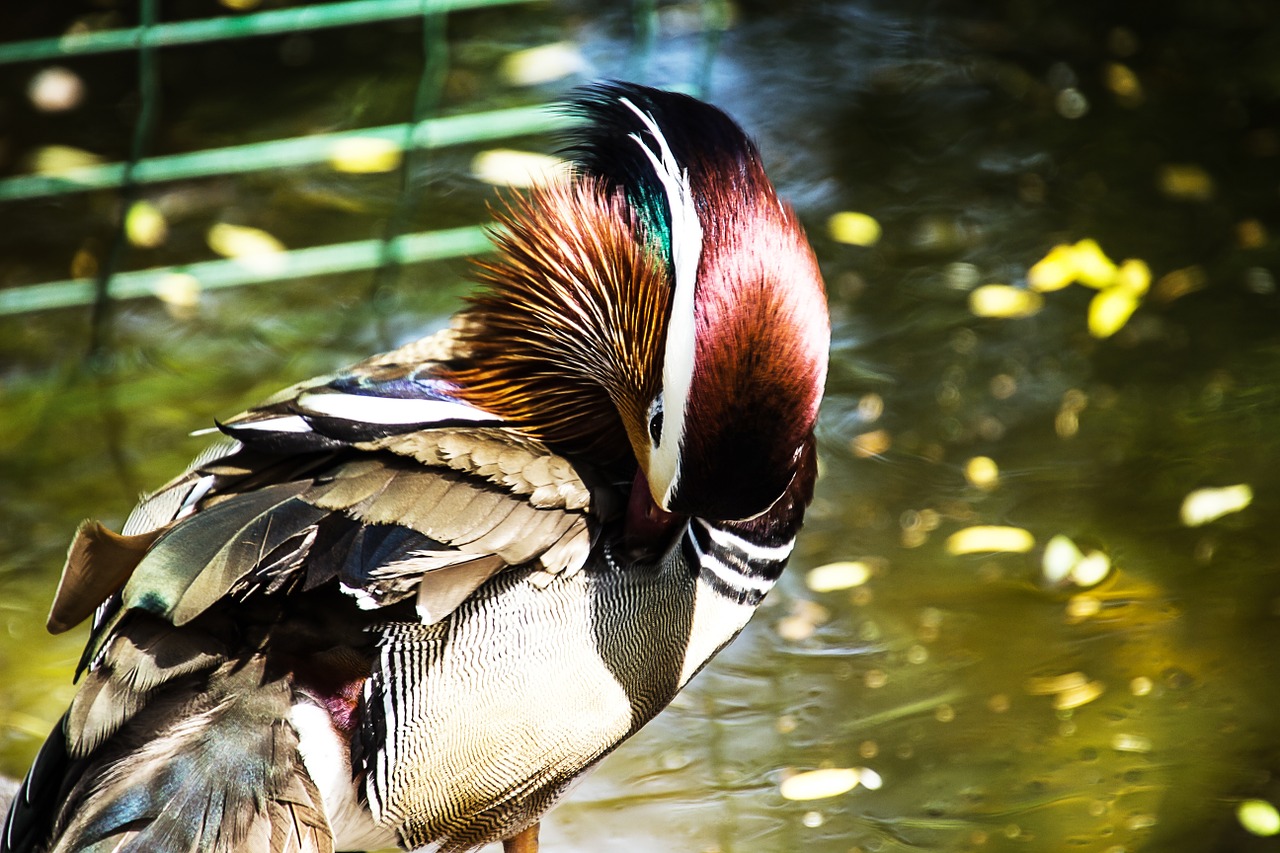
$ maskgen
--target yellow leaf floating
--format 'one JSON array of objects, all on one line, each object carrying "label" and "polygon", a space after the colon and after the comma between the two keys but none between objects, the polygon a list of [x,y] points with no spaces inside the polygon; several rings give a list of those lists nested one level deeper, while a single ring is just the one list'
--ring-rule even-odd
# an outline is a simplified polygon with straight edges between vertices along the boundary
[{"label": "yellow leaf floating", "polygon": [[783,798],[794,801],[804,801],[828,798],[844,794],[858,786],[861,780],[862,773],[859,768],[826,768],[798,773],[783,780],[780,786],[780,793]]},{"label": "yellow leaf floating", "polygon": [[859,458],[869,458],[881,455],[887,452],[892,447],[892,435],[888,430],[880,429],[860,434],[852,439],[850,445],[852,453]]},{"label": "yellow leaf floating", "polygon": [[[1112,566],[1110,557],[1102,551],[1092,550],[1086,554],[1067,536],[1059,534],[1051,538],[1046,546],[1042,559],[1042,573],[1045,580],[1052,585],[1063,585],[1070,583],[1082,588],[1090,588],[1100,583],[1110,575]],[[1078,607],[1085,606],[1082,599],[1077,603]]]},{"label": "yellow leaf floating", "polygon": [[1100,697],[1105,692],[1105,687],[1101,682],[1094,680],[1078,686],[1061,691],[1054,696],[1053,703],[1054,710],[1069,710],[1080,707]]},{"label": "yellow leaf floating", "polygon": [[95,254],[86,247],[81,247],[74,255],[71,261],[69,270],[72,277],[77,278],[88,278],[97,275],[99,268],[98,260]]},{"label": "yellow leaf floating", "polygon": [[1002,284],[989,284],[977,288],[970,293],[969,304],[971,312],[977,316],[993,318],[1016,318],[1030,316],[1039,311],[1043,305],[1043,299],[1038,293]]},{"label": "yellow leaf floating", "polygon": [[1099,698],[1105,691],[1105,686],[1102,682],[1089,679],[1084,673],[1077,671],[1055,676],[1029,678],[1024,686],[1027,694],[1053,696],[1053,707],[1057,710],[1069,710],[1080,707]]},{"label": "yellow leaf floating", "polygon": [[947,552],[953,555],[961,555],[977,553],[1026,553],[1034,547],[1035,541],[1031,533],[1021,528],[1006,526],[979,525],[962,529],[950,535],[945,544]]},{"label": "yellow leaf floating", "polygon": [[1053,247],[1044,258],[1032,266],[1028,272],[1028,283],[1032,290],[1043,293],[1060,290],[1076,280],[1076,271],[1074,247],[1066,244],[1058,244]]},{"label": "yellow leaf floating", "polygon": [[211,249],[222,256],[238,260],[256,272],[267,274],[277,272],[283,268],[285,247],[277,238],[265,231],[256,228],[225,223],[216,223],[207,231],[206,240]]},{"label": "yellow leaf floating", "polygon": [[1103,290],[1094,296],[1090,303],[1088,313],[1088,326],[1090,334],[1099,339],[1104,339],[1113,335],[1125,325],[1138,306],[1140,299],[1124,287],[1112,287]]},{"label": "yellow leaf floating", "polygon": [[500,73],[509,83],[519,86],[533,86],[553,82],[586,70],[587,64],[577,46],[570,42],[557,42],[518,51],[507,56],[501,66]]},{"label": "yellow leaf floating", "polygon": [[1117,271],[1116,265],[1102,250],[1096,240],[1084,239],[1077,242],[1072,248],[1076,280],[1087,286],[1101,289],[1107,287],[1114,281]]},{"label": "yellow leaf floating", "polygon": [[882,232],[881,225],[871,216],[862,212],[844,211],[832,215],[828,222],[828,231],[834,240],[847,244],[867,247],[875,245],[880,239]]},{"label": "yellow leaf floating", "polygon": [[831,616],[830,611],[815,602],[798,598],[793,605],[790,613],[778,622],[776,627],[780,637],[788,641],[797,642],[805,640],[813,636],[819,626],[829,620]]},{"label": "yellow leaf floating", "polygon": [[239,257],[279,253],[285,251],[283,244],[272,235],[261,229],[224,223],[216,223],[207,232],[207,242],[211,249],[226,257]]},{"label": "yellow leaf floating", "polygon": [[1091,300],[1088,315],[1088,329],[1094,337],[1101,339],[1114,335],[1126,324],[1151,286],[1151,273],[1147,264],[1139,259],[1128,259],[1118,266],[1105,254],[1096,240],[1085,238],[1072,245],[1056,244],[1043,258],[1029,269],[1027,278],[1030,290],[1040,293],[1055,291],[1077,282],[1101,291]]},{"label": "yellow leaf floating", "polygon": [[1149,266],[1143,261],[1139,259],[1126,259],[1117,270],[1114,286],[1131,293],[1135,296],[1141,296],[1146,294],[1150,288],[1151,280],[1151,274]]},{"label": "yellow leaf floating", "polygon": [[993,489],[998,484],[999,476],[999,469],[997,463],[989,457],[983,456],[976,456],[967,461],[965,468],[965,478],[972,485],[983,490]]},{"label": "yellow leaf floating", "polygon": [[1156,282],[1154,292],[1155,298],[1165,302],[1170,302],[1204,288],[1207,284],[1208,278],[1203,268],[1197,265],[1174,270],[1164,275]]},{"label": "yellow leaf floating", "polygon": [[1237,243],[1241,248],[1250,249],[1262,248],[1268,240],[1268,233],[1264,224],[1255,218],[1248,218],[1238,223],[1236,229]]},{"label": "yellow leaf floating", "polygon": [[1122,104],[1133,106],[1142,100],[1142,88],[1137,76],[1128,66],[1117,62],[1112,62],[1107,64],[1105,71],[1106,86],[1115,94]]},{"label": "yellow leaf floating", "polygon": [[1270,802],[1259,799],[1250,799],[1241,802],[1236,809],[1237,818],[1243,828],[1255,836],[1268,837],[1280,834],[1280,811]]},{"label": "yellow leaf floating", "polygon": [[528,187],[553,180],[561,174],[566,166],[563,160],[544,154],[506,149],[494,149],[478,153],[471,163],[473,176],[482,181],[495,186]]},{"label": "yellow leaf floating", "polygon": [[1042,573],[1045,580],[1052,584],[1059,584],[1067,581],[1076,565],[1085,557],[1075,543],[1068,537],[1058,533],[1050,539],[1046,546],[1042,559]]},{"label": "yellow leaf floating", "polygon": [[813,592],[829,592],[852,588],[866,583],[872,575],[872,569],[867,563],[860,561],[842,561],[823,565],[813,569],[806,575],[806,584]]},{"label": "yellow leaf floating", "polygon": [[1180,516],[1183,524],[1190,527],[1201,526],[1229,514],[1243,510],[1251,504],[1253,495],[1251,487],[1246,483],[1220,488],[1207,488],[1194,491],[1186,496],[1181,507]]},{"label": "yellow leaf floating", "polygon": [[1095,586],[1105,580],[1111,570],[1111,560],[1105,553],[1098,551],[1091,551],[1074,565],[1070,574],[1071,580],[1078,586],[1086,588]]},{"label": "yellow leaf floating", "polygon": [[1138,735],[1119,733],[1112,737],[1111,742],[1112,749],[1118,752],[1147,753],[1152,751],[1153,745],[1150,738]]},{"label": "yellow leaf floating", "polygon": [[1076,671],[1060,675],[1033,677],[1026,680],[1025,691],[1032,695],[1051,695],[1065,691],[1076,690],[1088,683],[1088,678],[1083,672]]},{"label": "yellow leaf floating", "polygon": [[48,145],[37,149],[30,159],[31,170],[37,174],[56,175],[104,163],[105,159],[86,150],[70,146],[58,145]]},{"label": "yellow leaf floating", "polygon": [[1215,187],[1212,177],[1201,166],[1194,164],[1167,164],[1161,168],[1157,182],[1160,189],[1165,195],[1172,198],[1193,201],[1206,201],[1213,196]]},{"label": "yellow leaf floating", "polygon": [[154,295],[163,302],[175,308],[184,309],[194,308],[199,302],[202,288],[198,279],[190,274],[182,273],[174,273],[163,276],[154,286]]},{"label": "yellow leaf floating", "polygon": [[358,174],[381,173],[392,171],[399,167],[402,160],[402,150],[395,141],[374,137],[350,137],[335,141],[329,150],[329,163],[333,169],[340,172]]},{"label": "yellow leaf floating", "polygon": [[125,229],[126,237],[132,245],[144,248],[154,248],[164,243],[168,235],[167,221],[161,212],[150,202],[143,200],[131,205],[125,217]]}]

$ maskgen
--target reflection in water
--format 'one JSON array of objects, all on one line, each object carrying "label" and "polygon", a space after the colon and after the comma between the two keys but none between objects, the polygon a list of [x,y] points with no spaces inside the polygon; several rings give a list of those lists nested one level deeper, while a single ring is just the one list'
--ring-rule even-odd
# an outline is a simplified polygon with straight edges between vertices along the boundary
[{"label": "reflection in water", "polygon": [[[648,82],[693,82],[707,70],[705,29],[733,10],[709,73],[710,95],[756,132],[773,173],[810,227],[831,291],[836,330],[817,501],[788,578],[744,634],[669,710],[585,781],[545,828],[547,850],[764,851],[1270,849],[1280,795],[1275,654],[1280,628],[1275,458],[1280,457],[1280,319],[1276,291],[1280,136],[1276,106],[1280,12],[1265,4],[1184,2],[1153,11],[1128,4],[809,4],[799,7],[660,4],[653,21],[579,3],[572,14],[533,6],[453,16],[441,110],[528,103],[561,91],[566,80],[499,76],[509,54],[535,47],[582,77],[637,74],[631,43],[654,34],[643,72]],[[410,268],[370,303],[368,279],[353,275],[214,293],[176,281],[160,301],[118,304],[106,375],[64,380],[86,347],[87,315],[75,309],[1,319],[0,518],[0,685],[0,772],[18,775],[66,701],[83,634],[45,638],[40,623],[75,522],[89,514],[118,525],[137,485],[160,484],[202,446],[185,434],[297,380],[439,326],[466,288],[462,263]],[[398,24],[164,53],[166,100],[155,146],[172,151],[406,120],[417,81],[418,31]],[[148,187],[125,220],[129,268],[176,263],[268,236],[290,247],[375,237],[397,210],[398,187],[385,151],[354,146],[320,167]],[[129,138],[112,117],[133,86],[133,70],[98,59],[0,69],[22,129],[5,132],[0,168],[14,173],[47,156],[121,158]],[[4,285],[93,274],[107,254],[114,199],[104,194],[2,207]],[[470,176],[480,147],[416,156],[408,183],[420,196],[413,228],[482,222],[488,190]],[[525,138],[501,146],[546,154],[550,141]]]}]

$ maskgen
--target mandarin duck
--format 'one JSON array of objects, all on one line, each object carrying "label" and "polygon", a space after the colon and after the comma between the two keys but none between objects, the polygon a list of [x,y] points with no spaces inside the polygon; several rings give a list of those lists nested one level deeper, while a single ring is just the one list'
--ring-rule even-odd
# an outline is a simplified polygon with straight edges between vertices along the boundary
[{"label": "mandarin duck", "polygon": [[693,98],[630,84],[606,83],[584,89],[568,106],[581,125],[568,138],[569,177],[510,198],[496,210],[495,255],[477,264],[481,288],[445,331],[292,388],[218,425],[225,438],[136,508],[118,534],[91,520],[76,532],[48,621],[55,633],[93,616],[75,699],[39,753],[8,813],[2,851],[325,851],[385,848],[456,853],[500,841],[508,851],[536,851],[538,820],[574,780],[650,720],[744,626],[787,563],[815,481],[814,426],[826,373],[829,321],[819,267],[792,209],[778,199],[753,144],[726,114]]}]

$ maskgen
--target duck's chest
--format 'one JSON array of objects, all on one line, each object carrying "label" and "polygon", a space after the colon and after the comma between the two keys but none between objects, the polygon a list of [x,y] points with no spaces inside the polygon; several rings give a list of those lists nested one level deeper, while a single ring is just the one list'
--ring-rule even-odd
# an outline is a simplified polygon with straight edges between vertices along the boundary
[{"label": "duck's chest", "polygon": [[586,571],[542,585],[532,572],[509,572],[489,583],[444,622],[431,626],[403,622],[382,626],[375,670],[365,689],[366,712],[359,740],[367,755],[365,789],[374,821],[394,831],[408,848],[443,843],[441,849],[462,849],[509,835],[540,817],[572,780],[660,711],[708,656],[735,635],[750,614],[714,615],[706,600],[709,591],[688,568],[670,561],[654,570]]}]

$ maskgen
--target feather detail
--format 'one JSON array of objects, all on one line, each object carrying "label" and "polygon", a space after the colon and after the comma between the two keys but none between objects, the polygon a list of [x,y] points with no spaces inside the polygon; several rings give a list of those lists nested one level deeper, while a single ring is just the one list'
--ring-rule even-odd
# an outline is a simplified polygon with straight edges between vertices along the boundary
[{"label": "feather detail", "polygon": [[162,621],[144,614],[131,614],[129,630],[115,635],[107,642],[100,662],[88,675],[73,699],[65,724],[69,753],[74,759],[87,756],[133,717],[156,689],[178,678],[215,667],[226,656],[227,648],[205,632],[181,631]]},{"label": "feather detail", "polygon": [[400,455],[411,457],[428,466],[443,467],[480,476],[514,494],[530,495],[533,505],[545,509],[561,508],[575,510],[588,509],[591,504],[591,492],[577,469],[565,458],[547,450],[545,446],[513,430],[458,429],[447,431],[417,431],[356,445],[364,449],[384,449]]},{"label": "feather detail", "polygon": [[[476,557],[496,555],[504,565],[517,566],[541,557],[545,568],[553,572],[578,570],[584,562],[591,537],[585,513],[565,510],[561,507],[541,508],[531,502],[513,500],[509,492],[478,479],[448,470],[426,469],[404,460],[374,458],[345,463],[301,497],[318,508],[342,512],[366,524],[399,525],[417,531],[440,545]],[[546,552],[565,537],[581,539],[583,548],[556,551],[553,559]]]},{"label": "feather detail", "polygon": [[528,197],[517,195],[495,215],[505,230],[494,236],[501,253],[496,260],[480,262],[481,280],[488,290],[473,300],[460,336],[470,355],[443,371],[467,401],[499,416],[559,452],[570,451],[628,475],[634,464],[636,442],[646,442],[645,413],[658,387],[660,358],[670,295],[667,268],[661,256],[640,239],[641,226],[621,193],[606,189],[602,182],[585,178],[570,185],[556,184],[532,190]]},{"label": "feather detail", "polygon": [[296,498],[310,485],[304,482],[279,484],[236,495],[209,507],[159,537],[122,591],[125,609],[142,609],[181,625],[203,612],[214,602],[230,594],[251,572],[280,565],[284,573],[293,567],[308,545],[304,536],[326,513]]},{"label": "feather detail", "polygon": [[[289,722],[291,692],[285,682],[267,677],[265,658],[259,656],[222,666],[199,693],[149,705],[135,720],[133,749],[106,757],[68,795],[75,804],[53,853],[86,849],[121,849],[180,851],[223,851],[252,849],[276,853],[331,853],[332,841],[321,800],[299,757],[297,735]],[[190,779],[202,779],[204,784],[192,785]]]},{"label": "feather detail", "polygon": [[458,329],[447,329],[432,336],[360,362],[339,373],[327,375],[291,386],[258,406],[220,423],[220,429],[250,446],[276,453],[336,450],[347,444],[401,434],[420,428],[435,428],[463,424],[490,424],[499,421],[498,416],[462,400],[455,385],[439,375],[439,361],[457,357],[467,351],[458,342]]},{"label": "feather detail", "polygon": [[47,621],[48,630],[55,634],[65,632],[85,619],[104,601],[124,585],[159,534],[154,532],[128,536],[117,534],[95,521],[87,520],[80,525],[69,549],[65,565]]},{"label": "feather detail", "polygon": [[497,557],[490,556],[475,559],[445,568],[432,569],[431,581],[419,583],[416,607],[421,622],[425,625],[433,625],[445,618],[486,581],[504,566],[503,561]]}]

